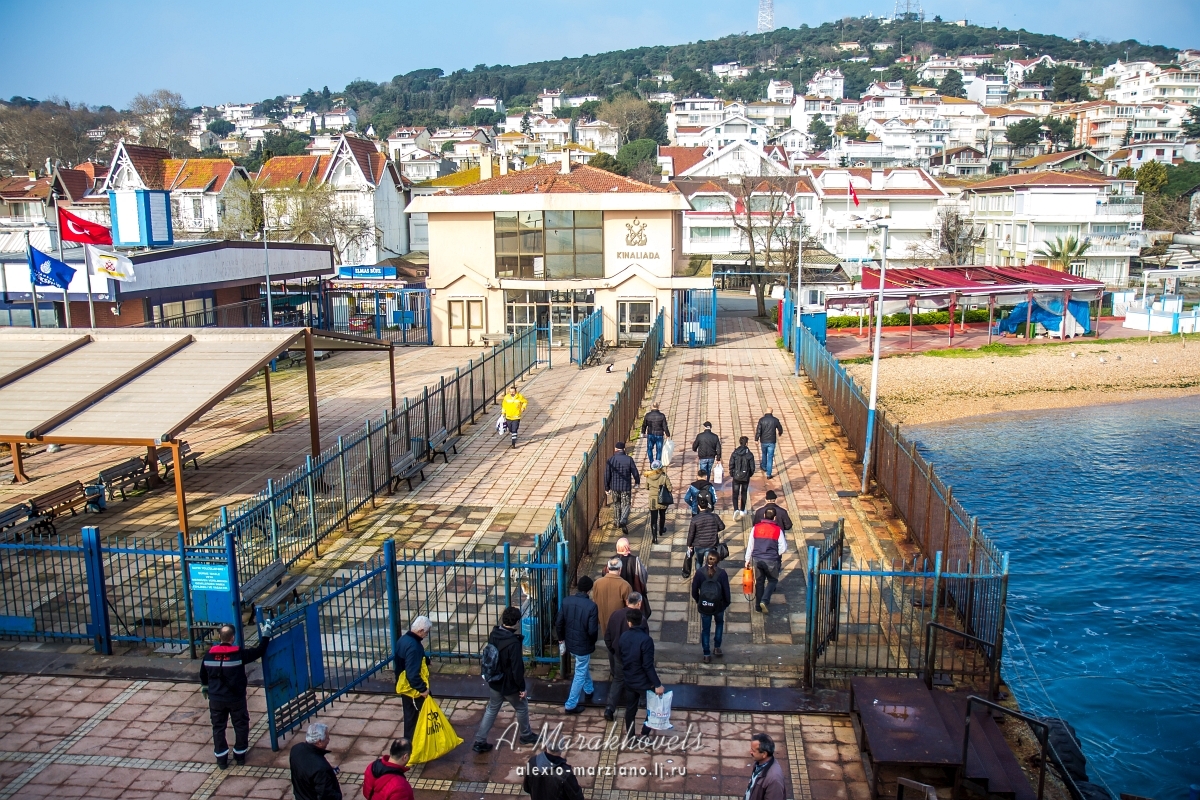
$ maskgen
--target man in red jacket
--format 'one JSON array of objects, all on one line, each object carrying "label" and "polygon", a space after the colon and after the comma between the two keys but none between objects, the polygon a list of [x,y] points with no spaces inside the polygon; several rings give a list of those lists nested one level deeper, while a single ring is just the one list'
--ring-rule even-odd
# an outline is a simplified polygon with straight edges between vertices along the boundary
[{"label": "man in red jacket", "polygon": [[414,792],[405,775],[409,769],[407,763],[411,753],[411,744],[403,740],[394,740],[391,745],[388,753],[373,762],[366,768],[362,790],[365,800],[414,800]]}]

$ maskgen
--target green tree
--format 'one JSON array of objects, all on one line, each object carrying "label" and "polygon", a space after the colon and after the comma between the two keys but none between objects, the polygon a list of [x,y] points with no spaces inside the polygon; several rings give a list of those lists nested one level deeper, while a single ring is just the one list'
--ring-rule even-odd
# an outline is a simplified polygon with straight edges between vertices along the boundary
[{"label": "green tree", "polygon": [[622,169],[616,158],[607,153],[598,153],[588,161],[589,166],[595,167],[601,169],[617,174],[624,174]]},{"label": "green tree", "polygon": [[1188,110],[1188,118],[1183,121],[1183,131],[1186,136],[1192,138],[1200,137],[1200,105],[1193,105]]},{"label": "green tree", "polygon": [[521,133],[527,136],[532,136],[531,119],[531,113],[527,110],[522,116],[520,125]]},{"label": "green tree", "polygon": [[1069,119],[1057,120],[1048,117],[1041,122],[1045,127],[1049,128],[1049,136],[1052,141],[1058,144],[1071,145],[1074,140],[1074,121]]},{"label": "green tree", "polygon": [[1051,266],[1065,272],[1069,270],[1072,262],[1084,256],[1090,248],[1090,242],[1080,240],[1075,236],[1071,235],[1064,238],[1056,236],[1053,242],[1044,242],[1035,253],[1036,256],[1047,259]]},{"label": "green tree", "polygon": [[956,70],[949,70],[938,87],[940,94],[947,96],[960,98],[965,96],[965,89],[961,73]]},{"label": "green tree", "polygon": [[622,146],[617,153],[616,160],[622,169],[622,174],[630,174],[638,164],[649,162],[653,164],[656,160],[658,143],[652,139],[637,139]]},{"label": "green tree", "polygon": [[207,130],[222,138],[226,137],[236,129],[234,124],[222,118],[218,118],[209,122],[207,126]]},{"label": "green tree", "polygon": [[1127,165],[1120,168],[1116,177],[1121,180],[1136,180],[1136,172],[1133,167]]},{"label": "green tree", "polygon": [[1081,71],[1066,65],[1061,65],[1055,69],[1050,99],[1057,102],[1068,101],[1080,101],[1088,99],[1090,94],[1083,82],[1083,75]]},{"label": "green tree", "polygon": [[1044,61],[1025,75],[1025,83],[1039,84],[1045,87],[1050,87],[1054,80],[1055,68]]},{"label": "green tree", "polygon": [[1006,126],[1006,139],[1013,147],[1022,147],[1039,142],[1041,134],[1041,122],[1035,118],[1031,118]]},{"label": "green tree", "polygon": [[1146,197],[1158,195],[1167,184],[1168,176],[1166,168],[1162,163],[1155,161],[1148,161],[1138,168],[1136,173],[1138,192]]},{"label": "green tree", "polygon": [[814,142],[814,146],[820,150],[828,149],[832,143],[832,132],[828,125],[819,117],[813,117],[808,127],[808,132],[813,138]]},{"label": "green tree", "polygon": [[867,131],[860,126],[857,114],[845,114],[838,118],[835,128],[837,133],[850,139],[858,141],[864,141],[868,135]]}]

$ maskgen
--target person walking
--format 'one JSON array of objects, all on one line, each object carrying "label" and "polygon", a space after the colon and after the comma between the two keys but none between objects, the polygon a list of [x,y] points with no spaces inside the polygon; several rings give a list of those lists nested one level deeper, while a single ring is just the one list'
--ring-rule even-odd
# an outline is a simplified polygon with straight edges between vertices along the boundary
[{"label": "person walking", "polygon": [[708,497],[702,497],[699,502],[700,512],[691,519],[687,541],[687,558],[695,557],[695,569],[698,574],[705,561],[706,556],[720,543],[720,533],[725,529],[725,525],[718,515],[712,511],[708,504]]},{"label": "person walking", "polygon": [[650,524],[653,543],[657,544],[660,536],[665,536],[665,529],[666,513],[669,506],[662,504],[659,499],[664,488],[669,493],[674,491],[666,470],[660,461],[654,459],[651,463],[651,469],[646,474],[646,485],[649,492]]},{"label": "person walking", "polygon": [[638,555],[633,552],[628,539],[623,537],[616,542],[616,553],[622,564],[621,577],[629,583],[633,591],[639,592],[643,598],[642,612],[648,620],[652,613],[647,593],[648,570]]},{"label": "person walking", "polygon": [[296,743],[291,749],[289,756],[290,776],[295,800],[342,800],[342,794],[338,778],[338,769],[329,764],[326,758],[329,745],[328,726],[322,723],[313,723],[307,727],[305,741]]},{"label": "person walking", "polygon": [[[639,706],[646,692],[652,691],[661,696],[665,691],[655,669],[655,650],[653,641],[647,628],[642,625],[644,617],[642,611],[637,609],[627,609],[626,614],[626,623],[628,630],[622,634],[618,643],[618,649],[622,662],[625,706],[624,729],[627,737],[631,737]],[[641,738],[653,735],[651,730],[644,722],[640,732]]]},{"label": "person walking", "polygon": [[693,441],[692,448],[699,458],[701,470],[705,471],[707,476],[712,477],[714,464],[720,461],[721,455],[721,440],[712,430],[712,423],[707,421],[703,423],[703,430]]},{"label": "person walking", "polygon": [[761,466],[768,479],[773,478],[773,463],[777,442],[777,438],[783,431],[780,421],[773,415],[772,409],[768,408],[765,414],[759,419],[755,431],[755,441],[761,444]]},{"label": "person walking", "polygon": [[771,737],[763,733],[756,733],[751,736],[750,752],[753,762],[753,768],[744,800],[783,800],[786,796],[786,783],[782,769],[774,758],[775,746]]},{"label": "person walking", "polygon": [[[432,629],[432,622],[428,617],[422,615],[413,619],[409,631],[398,638],[395,647],[395,673],[398,677],[397,690],[401,695],[404,718],[403,738],[406,742],[411,743],[420,712],[420,705],[429,694],[428,675],[428,657],[424,648],[423,641]],[[401,676],[407,685],[402,685]]]},{"label": "person walking", "polygon": [[750,480],[755,472],[755,464],[753,454],[748,446],[748,437],[742,436],[739,440],[739,445],[729,457],[729,470],[732,481],[732,497],[734,509],[734,521],[738,520],[745,516],[748,497],[748,488]]},{"label": "person walking", "polygon": [[[719,566],[719,559],[716,553],[710,551],[706,556],[703,566],[697,569],[692,581],[691,595],[697,605],[701,620],[701,640],[704,664],[711,663],[712,655],[723,656],[721,645],[723,637],[725,611],[732,603],[728,573]],[[714,646],[710,651],[710,632],[715,619],[715,636],[712,641]]]},{"label": "person walking", "polygon": [[569,695],[565,704],[565,714],[581,714],[585,704],[591,702],[594,687],[590,672],[590,663],[599,635],[598,606],[587,596],[593,587],[593,580],[586,575],[578,579],[576,594],[564,599],[556,620],[556,633],[559,641],[564,643],[566,652],[571,654],[573,661],[573,677]]},{"label": "person walking", "polygon": [[775,511],[775,522],[786,532],[791,530],[793,526],[792,522],[788,513],[784,507],[777,504],[777,494],[772,490],[768,490],[765,494],[765,504],[756,510],[752,519],[752,524],[757,524],[765,519],[765,514],[768,509]]},{"label": "person walking", "polygon": [[367,800],[414,800],[413,789],[406,776],[409,769],[407,763],[411,755],[411,744],[401,740],[396,740],[391,743],[389,750],[369,765],[365,770],[362,791],[363,797]]},{"label": "person walking", "polygon": [[661,461],[665,438],[670,436],[667,418],[659,409],[659,405],[656,401],[649,412],[644,416],[641,431],[642,435],[646,438],[647,462]]},{"label": "person walking", "polygon": [[531,744],[537,741],[537,734],[532,730],[529,719],[523,655],[523,639],[519,631],[522,616],[519,608],[509,606],[502,612],[500,623],[490,633],[488,643],[497,650],[495,672],[488,684],[489,690],[489,701],[474,739],[473,750],[477,753],[486,753],[494,748],[486,739],[504,702],[508,702],[514,710],[519,726],[521,744]]},{"label": "person walking", "polygon": [[268,622],[259,627],[260,644],[250,648],[237,647],[235,627],[226,623],[219,628],[219,643],[211,646],[201,662],[200,671],[201,694],[208,702],[213,733],[214,753],[219,769],[228,769],[229,748],[226,736],[227,722],[232,721],[235,737],[233,752],[235,763],[243,766],[249,747],[249,715],[247,705],[247,680],[245,666],[263,657],[271,638],[271,628]]},{"label": "person walking", "polygon": [[593,584],[592,599],[596,603],[598,611],[598,618],[602,626],[605,624],[614,611],[625,607],[625,601],[632,588],[628,582],[621,577],[622,562],[619,557],[613,556],[607,562],[604,575]]},{"label": "person walking", "polygon": [[501,408],[511,439],[511,447],[515,448],[521,419],[528,405],[526,398],[514,386],[510,386],[502,401]]},{"label": "person walking", "polygon": [[767,508],[764,512],[764,519],[753,526],[746,550],[745,565],[747,569],[753,568],[755,573],[755,602],[758,611],[767,615],[771,597],[777,586],[780,574],[782,554],[786,551],[787,543],[782,529],[775,521],[775,509]]},{"label": "person walking", "polygon": [[709,507],[715,509],[717,501],[717,496],[715,488],[709,480],[709,473],[705,468],[701,467],[698,473],[697,480],[691,483],[684,496],[684,501],[690,508],[693,516],[699,513],[699,498],[706,497],[709,501]]},{"label": "person walking", "polygon": [[[622,703],[624,685],[623,668],[618,648],[621,636],[628,628],[625,610],[630,609],[642,609],[642,595],[637,592],[630,592],[625,601],[625,606],[613,612],[606,623],[604,636],[609,655],[610,681],[604,717],[607,721],[614,721],[617,705]],[[644,616],[639,626],[649,632],[648,624]]]},{"label": "person walking", "polygon": [[530,795],[530,800],[584,800],[584,795],[572,768],[562,753],[562,742],[557,736],[549,736],[541,752],[530,758],[527,764],[523,781],[523,791]]},{"label": "person walking", "polygon": [[633,487],[640,485],[640,475],[633,459],[625,453],[625,442],[616,442],[614,454],[607,460],[604,480],[605,490],[613,492],[614,496],[616,523],[624,535],[628,534],[628,520],[631,508],[631,496]]}]

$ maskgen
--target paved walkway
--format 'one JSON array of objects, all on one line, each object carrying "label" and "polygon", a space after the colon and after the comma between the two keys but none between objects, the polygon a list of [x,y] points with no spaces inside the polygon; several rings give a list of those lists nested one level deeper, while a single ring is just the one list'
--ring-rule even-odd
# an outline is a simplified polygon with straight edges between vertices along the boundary
[{"label": "paved walkway", "polygon": [[[206,705],[195,684],[3,675],[0,679],[0,798],[119,798],[123,800],[206,800],[213,797],[291,798],[287,750],[298,738],[287,739],[279,753],[271,752],[261,692],[251,694],[251,748],[247,766],[220,771],[214,763]],[[677,712],[671,717],[679,735],[688,737],[685,751],[643,753],[613,749],[582,749],[568,754],[570,764],[590,770],[578,778],[589,800],[738,800],[744,793],[750,772],[749,734],[762,731],[773,737],[788,784],[788,800],[867,800],[868,793],[849,721],[846,717]],[[532,754],[529,745],[513,751],[503,746],[483,756],[468,749],[485,704],[479,701],[446,700],[442,707],[465,743],[443,759],[416,767],[409,775],[418,800],[482,800],[490,796],[522,795],[518,770]],[[403,714],[398,698],[357,695],[320,715],[331,731],[330,762],[339,767],[344,798],[360,796],[363,771],[402,732]],[[534,727],[562,725],[561,734],[601,741],[618,735],[595,708],[575,717],[561,717],[557,708],[535,702],[530,706]],[[493,743],[513,718],[505,709],[492,730]]]}]

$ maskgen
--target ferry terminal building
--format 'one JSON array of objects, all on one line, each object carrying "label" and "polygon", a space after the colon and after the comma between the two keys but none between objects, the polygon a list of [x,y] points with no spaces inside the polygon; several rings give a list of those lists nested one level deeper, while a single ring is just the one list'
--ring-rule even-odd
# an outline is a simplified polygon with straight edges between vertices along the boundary
[{"label": "ferry terminal building", "polygon": [[711,276],[688,276],[688,261],[682,251],[682,213],[689,203],[672,185],[653,187],[597,168],[565,162],[497,175],[449,193],[416,197],[406,211],[428,214],[429,258],[427,285],[431,292],[434,345],[480,346],[486,337],[517,333],[531,326],[548,327],[553,345],[567,345],[570,324],[602,308],[605,341],[631,345],[645,338],[660,310],[665,310],[670,330],[673,292],[714,287]]}]

